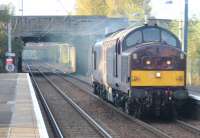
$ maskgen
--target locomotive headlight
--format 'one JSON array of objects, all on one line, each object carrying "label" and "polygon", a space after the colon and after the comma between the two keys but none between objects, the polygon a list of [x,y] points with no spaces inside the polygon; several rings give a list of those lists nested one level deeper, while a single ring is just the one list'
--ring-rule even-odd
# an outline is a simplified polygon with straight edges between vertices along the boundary
[{"label": "locomotive headlight", "polygon": [[183,81],[184,80],[183,76],[180,76],[175,79],[178,81]]},{"label": "locomotive headlight", "polygon": [[137,53],[133,53],[133,59],[137,59],[138,58]]},{"label": "locomotive headlight", "polygon": [[146,62],[147,65],[150,65],[151,63],[150,59],[149,61],[148,59]]},{"label": "locomotive headlight", "polygon": [[141,79],[139,77],[135,76],[133,76],[132,79],[132,81],[139,81]]},{"label": "locomotive headlight", "polygon": [[155,78],[160,78],[161,77],[161,73],[160,72],[156,72],[155,76],[157,77]]},{"label": "locomotive headlight", "polygon": [[184,59],[184,54],[182,52],[180,55],[180,59]]},{"label": "locomotive headlight", "polygon": [[169,60],[167,60],[166,63],[167,65],[171,65],[171,61]]}]

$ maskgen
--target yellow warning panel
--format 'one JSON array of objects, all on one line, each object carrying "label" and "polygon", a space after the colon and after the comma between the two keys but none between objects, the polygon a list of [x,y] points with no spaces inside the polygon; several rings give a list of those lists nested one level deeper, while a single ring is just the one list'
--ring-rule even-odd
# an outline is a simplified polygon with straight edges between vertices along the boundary
[{"label": "yellow warning panel", "polygon": [[184,86],[184,71],[158,71],[138,70],[132,70],[131,73],[131,86]]}]

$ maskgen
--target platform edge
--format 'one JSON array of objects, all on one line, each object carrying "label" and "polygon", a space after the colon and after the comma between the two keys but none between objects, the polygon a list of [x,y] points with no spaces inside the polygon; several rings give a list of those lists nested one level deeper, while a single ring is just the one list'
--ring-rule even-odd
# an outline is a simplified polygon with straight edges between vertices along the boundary
[{"label": "platform edge", "polygon": [[45,138],[49,138],[47,130],[45,125],[44,120],[42,116],[41,110],[40,109],[39,104],[36,97],[34,88],[33,87],[29,74],[28,73],[26,74],[27,78],[30,92],[31,96],[31,97],[33,104],[34,112],[36,116],[37,124],[37,126],[39,130],[40,137]]}]

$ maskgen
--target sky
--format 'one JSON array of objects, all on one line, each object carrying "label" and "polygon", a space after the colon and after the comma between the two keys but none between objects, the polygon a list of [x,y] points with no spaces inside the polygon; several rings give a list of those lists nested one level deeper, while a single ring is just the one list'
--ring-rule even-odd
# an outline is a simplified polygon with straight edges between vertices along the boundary
[{"label": "sky", "polygon": [[11,3],[14,5],[15,9],[15,15],[22,15],[21,8],[22,10],[22,1],[23,1],[23,15],[66,15],[70,13],[73,13],[74,11],[75,4],[75,0],[5,0],[0,0],[0,4],[4,3],[5,4]]},{"label": "sky", "polygon": [[[184,1],[186,0],[151,0],[152,11],[151,14],[156,16],[156,18],[173,19],[178,19],[183,18],[184,12]],[[200,0],[188,0],[189,16],[189,18],[194,16],[195,15],[199,17],[200,17],[200,7],[199,9],[200,4]],[[172,1],[172,3],[170,4],[165,3],[168,1]]]},{"label": "sky", "polygon": [[[74,13],[75,5],[75,0],[23,0],[23,15],[63,15],[72,14]],[[151,14],[157,18],[164,19],[179,19],[183,18],[184,0],[151,0],[152,11]],[[199,9],[200,1],[198,0],[188,0],[189,2],[189,17],[191,17],[195,14],[200,17],[200,7]],[[20,15],[22,14],[21,10],[22,0],[0,0],[0,4],[6,4],[11,3],[14,5],[15,9],[15,15]],[[167,5],[166,1],[172,1],[172,3]]]}]

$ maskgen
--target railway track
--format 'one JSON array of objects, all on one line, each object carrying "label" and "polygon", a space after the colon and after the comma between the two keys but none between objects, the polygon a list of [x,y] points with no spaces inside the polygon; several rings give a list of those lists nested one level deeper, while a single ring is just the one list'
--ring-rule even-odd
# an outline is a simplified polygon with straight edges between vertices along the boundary
[{"label": "railway track", "polygon": [[[113,113],[116,112],[124,117],[129,119],[129,122],[131,122],[140,126],[141,126],[142,131],[147,130],[155,135],[156,136],[150,135],[149,134],[148,137],[166,137],[170,138],[177,137],[188,137],[195,138],[200,136],[200,130],[196,127],[189,123],[178,120],[177,120],[173,122],[144,122],[127,115],[101,99],[92,93],[92,85],[85,81],[73,76],[74,75],[69,75],[66,77],[64,77],[60,75],[55,75],[55,74],[51,76],[51,80],[54,82],[63,89],[64,92],[70,95],[74,100],[79,105],[90,114],[92,114],[92,117],[98,122],[102,123],[105,128],[108,127],[107,131],[113,136],[111,137],[145,137],[148,135],[139,135],[138,133],[142,133],[144,134],[144,132],[139,132],[137,128],[138,134],[133,132],[135,131],[133,130],[130,131],[125,129],[129,128],[132,128],[130,126],[126,127],[127,123],[123,122],[125,123],[120,122],[121,124],[125,124],[123,129],[121,129],[127,132],[124,132],[120,131],[121,127],[115,128],[113,128],[112,125],[107,125],[106,120],[106,118],[108,118],[115,115],[117,113]],[[104,107],[106,108],[111,108],[112,112],[111,115],[103,109],[105,113],[101,113],[102,111],[91,109],[90,110],[86,109],[89,105],[92,109],[94,107],[90,106],[93,105],[93,98],[96,99],[108,107]],[[91,102],[85,104],[84,101],[86,101],[85,94],[91,96],[88,96],[90,100],[86,100]],[[66,82],[64,85],[60,82],[64,80]],[[112,122],[114,126],[118,126],[110,120],[110,124]],[[82,95],[80,99],[78,95],[77,96],[78,93]],[[95,106],[96,109],[101,108]],[[119,134],[115,132],[119,132],[121,134]],[[94,114],[97,113],[96,115]],[[100,117],[103,116],[105,117]],[[116,120],[118,119],[113,119]]]},{"label": "railway track", "polygon": [[200,132],[196,127],[192,126],[185,122],[178,120],[176,120],[172,122],[160,121],[160,120],[158,121],[148,122],[149,124],[165,133],[169,136],[175,138],[181,137],[182,138],[182,137],[189,138],[196,138],[200,137]]},{"label": "railway track", "polygon": [[43,95],[41,90],[38,85],[30,67],[28,65],[27,67],[29,71],[29,73],[31,77],[34,87],[37,92],[37,94],[40,100],[40,102],[42,105],[44,110],[45,110],[49,124],[51,128],[53,131],[52,135],[56,137],[63,138],[63,135],[59,127],[58,126],[57,121],[56,123],[55,118],[52,113],[46,100]]},{"label": "railway track", "polygon": [[[195,121],[192,122],[194,123],[189,122],[185,122],[180,120],[176,120],[173,122],[154,122],[148,123],[152,126],[158,129],[164,133],[169,137],[192,137],[197,138],[195,137],[200,137],[200,121],[199,122],[195,124]],[[83,89],[84,88],[83,85],[88,85],[88,87],[92,87],[90,86],[92,85],[87,82],[82,81],[84,80],[79,80],[79,78],[75,77],[71,75],[67,78],[67,81],[69,81],[74,84],[77,84],[78,82],[79,81],[79,83],[81,82],[83,84],[80,84],[79,85],[79,88]],[[92,88],[90,88],[90,93],[92,93]],[[86,91],[89,90],[88,88],[84,90]],[[64,79],[66,79],[65,77]],[[199,127],[197,127],[198,125]],[[81,88],[80,86],[81,85]]]},{"label": "railway track", "polygon": [[102,125],[111,135],[113,137],[146,137],[169,137],[163,133],[157,129],[156,129],[141,121],[132,118],[127,115],[123,114],[123,113],[113,109],[111,105],[108,104],[106,105],[103,103],[97,98],[93,96],[92,96],[88,93],[84,92],[78,88],[73,86],[71,83],[67,82],[63,83],[63,78],[60,77],[56,75],[49,76],[49,78],[52,82],[53,82],[61,89],[71,98],[84,110],[93,118],[95,119],[95,121]]},{"label": "railway track", "polygon": [[53,127],[53,129],[55,125],[58,131],[55,130],[55,137],[84,137],[90,138],[89,137],[93,138],[106,137],[111,138],[111,136],[93,120],[78,107],[70,98],[65,95],[62,95],[58,89],[60,89],[54,86],[53,83],[49,82],[48,78],[44,78],[47,76],[42,76],[37,77],[33,75],[38,86],[41,90],[42,95],[45,100],[47,105],[49,105],[48,107],[48,111],[49,111],[54,121],[54,122],[50,121]]}]

